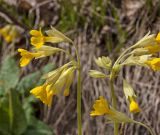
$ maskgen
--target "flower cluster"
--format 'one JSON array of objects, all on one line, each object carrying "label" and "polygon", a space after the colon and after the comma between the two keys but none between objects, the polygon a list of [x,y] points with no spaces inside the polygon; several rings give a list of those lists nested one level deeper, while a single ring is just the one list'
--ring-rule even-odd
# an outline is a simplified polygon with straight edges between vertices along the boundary
[{"label": "flower cluster", "polygon": [[131,54],[128,58],[123,61],[122,65],[139,65],[151,68],[152,69],[155,71],[159,71],[160,69],[160,58],[155,57],[155,54],[159,52],[160,52],[160,33],[158,33],[156,37],[154,34],[150,35],[149,36],[149,32],[147,35],[143,37],[140,41],[136,43],[134,49],[129,53]]},{"label": "flower cluster", "polygon": [[[40,86],[38,86],[32,89],[30,92],[36,96],[38,98],[45,104],[49,106],[51,105],[53,96],[58,94],[62,92],[63,91],[64,96],[68,96],[70,91],[70,87],[73,81],[74,75],[74,73],[77,67],[77,63],[75,60],[71,60],[70,62],[60,67],[55,70],[48,73],[42,77],[42,78],[46,80],[44,84]],[[31,43],[34,47],[31,52],[21,48],[17,49],[21,56],[20,63],[21,68],[22,67],[26,66],[34,59],[38,59],[44,57],[53,55],[58,52],[60,52],[69,53],[64,50],[63,49],[45,45],[47,43],[53,43],[68,42],[72,42],[70,39],[63,34],[56,30],[55,28],[51,27],[51,29],[47,31],[46,30],[46,35],[42,34],[41,28],[40,30],[32,30],[30,31],[31,37]]]},{"label": "flower cluster", "polygon": [[[100,67],[108,71],[104,73],[96,70],[90,70],[89,74],[91,77],[98,78],[108,78],[110,82],[111,91],[111,95],[113,108],[109,106],[107,102],[105,101],[103,97],[99,97],[101,98],[94,103],[93,108],[95,110],[90,113],[91,116],[96,116],[105,115],[107,118],[115,123],[129,122],[133,122],[137,123],[135,121],[129,118],[124,114],[115,110],[116,108],[116,97],[114,93],[114,89],[113,80],[117,77],[120,70],[121,69],[125,66],[132,65],[137,65],[147,67],[152,69],[155,71],[160,71],[160,58],[156,57],[156,53],[160,52],[160,33],[156,34],[158,35],[150,34],[148,33],[140,40],[135,44],[128,48],[119,56],[117,60],[113,63],[110,58],[106,57],[103,56],[96,59],[95,58],[95,63]],[[135,113],[137,113],[141,111],[141,110],[136,100],[137,97],[131,85],[124,79],[123,80],[123,89],[124,95],[126,98],[126,100],[129,104],[129,108],[130,112]],[[148,130],[152,133],[150,129]]]}]

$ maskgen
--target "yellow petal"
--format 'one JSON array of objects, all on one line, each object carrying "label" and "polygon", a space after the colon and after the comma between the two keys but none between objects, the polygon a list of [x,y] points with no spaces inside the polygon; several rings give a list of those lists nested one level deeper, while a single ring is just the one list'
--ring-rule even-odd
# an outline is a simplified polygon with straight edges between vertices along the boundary
[{"label": "yellow petal", "polygon": [[154,71],[159,71],[160,69],[160,58],[154,58],[151,60],[146,61],[146,64],[151,67]]},{"label": "yellow petal", "polygon": [[50,106],[51,106],[52,102],[52,99],[54,94],[52,90],[47,90],[46,88],[47,96],[47,105]]},{"label": "yellow petal", "polygon": [[20,60],[20,66],[23,67],[28,65],[33,58],[31,57],[22,57]]},{"label": "yellow petal", "polygon": [[30,33],[32,36],[38,36],[36,37],[41,36],[42,36],[42,35],[41,31],[35,30],[31,30]]},{"label": "yellow petal", "polygon": [[160,52],[160,45],[158,44],[154,45],[150,45],[143,48],[145,48],[150,52],[148,53],[153,53],[151,54],[155,53]]},{"label": "yellow petal", "polygon": [[36,98],[39,98],[43,103],[47,104],[48,103],[47,98],[47,93],[44,85],[36,87],[29,92],[36,96]]},{"label": "yellow petal", "polygon": [[23,67],[29,64],[29,63],[36,55],[36,53],[32,53],[27,51],[27,50],[19,48],[18,51],[19,53],[20,51],[20,55],[23,57],[20,59],[20,66]]},{"label": "yellow petal", "polygon": [[136,113],[141,111],[140,110],[140,109],[138,104],[133,100],[132,100],[130,104],[130,112]]},{"label": "yellow petal", "polygon": [[31,37],[31,44],[35,46],[37,48],[39,48],[43,46],[44,42],[44,38],[42,37]]},{"label": "yellow petal", "polygon": [[93,106],[93,109],[95,110],[91,111],[90,115],[93,116],[97,116],[106,114],[110,114],[111,113],[107,102],[101,95],[99,100],[96,100],[96,101]]}]

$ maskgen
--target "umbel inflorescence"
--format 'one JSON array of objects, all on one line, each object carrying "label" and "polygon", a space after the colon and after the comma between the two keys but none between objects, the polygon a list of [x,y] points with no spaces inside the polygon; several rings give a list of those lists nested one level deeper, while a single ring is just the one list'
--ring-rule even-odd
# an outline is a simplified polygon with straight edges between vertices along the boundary
[{"label": "umbel inflorescence", "polygon": [[[94,78],[108,78],[109,80],[110,88],[111,90],[112,106],[109,106],[108,102],[106,101],[104,97],[100,96],[101,97],[97,100],[96,100],[93,106],[93,111],[91,111],[90,115],[92,116],[96,116],[105,115],[108,121],[109,122],[113,122],[114,124],[114,135],[118,135],[118,124],[120,123],[124,123],[128,122],[139,124],[145,127],[149,130],[152,135],[154,134],[149,127],[148,127],[140,122],[138,122],[130,118],[123,113],[117,111],[117,100],[115,100],[119,97],[116,97],[114,89],[114,80],[118,75],[120,71],[124,66],[128,66],[137,65],[147,67],[155,71],[159,71],[160,69],[160,58],[155,55],[156,53],[160,52],[160,34],[159,32],[157,36],[149,33],[146,35],[140,40],[135,44],[123,51],[122,53],[113,64],[112,60],[108,57],[103,56],[96,59],[95,58],[95,62],[99,67],[103,68],[108,71],[109,75],[102,72],[95,70],[90,70],[89,75]],[[126,80],[122,78],[123,84],[123,92],[125,97],[129,104],[129,109],[131,113],[137,113],[141,111],[141,110],[136,100],[137,97],[131,85]]]},{"label": "umbel inflorescence", "polygon": [[[53,96],[58,94],[63,90],[64,97],[69,95],[70,87],[72,83],[74,75],[74,73],[77,67],[77,63],[76,60],[72,59],[71,61],[53,71],[50,72],[44,75],[43,76],[42,78],[46,80],[44,84],[40,86],[38,86],[32,89],[30,92],[36,96],[38,98],[45,104],[49,106],[51,106]],[[63,52],[68,54],[69,52],[60,48],[58,48],[46,45],[44,44],[51,43],[55,43],[66,42],[71,43],[72,41],[64,35],[52,27],[50,30],[46,31],[46,36],[42,34],[41,28],[38,32],[38,30],[31,30],[30,33],[32,37],[31,38],[31,43],[34,47],[31,52],[28,51],[24,49],[19,48],[18,51],[22,57],[21,56],[20,62],[20,66],[22,67],[27,66],[30,62],[31,60],[49,56],[54,55],[54,54],[59,52]]]},{"label": "umbel inflorescence", "polygon": [[[45,79],[45,83],[43,85],[35,87],[29,92],[36,96],[35,97],[39,99],[45,104],[50,107],[52,103],[52,100],[53,96],[63,93],[64,96],[68,96],[70,92],[70,88],[72,83],[74,79],[75,73],[77,70],[77,119],[78,131],[78,135],[82,135],[81,113],[81,65],[80,58],[77,47],[72,40],[54,28],[52,26],[50,30],[45,31],[45,34],[42,33],[41,29],[37,30],[31,30],[30,33],[31,37],[30,41],[31,45],[33,45],[32,51],[28,51],[19,47],[18,51],[22,57],[21,56],[20,62],[20,66],[23,67],[27,66],[33,59],[38,59],[44,57],[50,56],[56,54],[54,53],[62,52],[69,56],[70,60],[69,62],[54,70],[42,76],[43,79]],[[60,43],[62,42],[66,42],[70,44],[74,47],[76,56],[76,58],[74,58],[69,51],[63,49],[58,47],[53,47],[49,45],[48,44],[48,43],[52,44],[56,43]]]}]

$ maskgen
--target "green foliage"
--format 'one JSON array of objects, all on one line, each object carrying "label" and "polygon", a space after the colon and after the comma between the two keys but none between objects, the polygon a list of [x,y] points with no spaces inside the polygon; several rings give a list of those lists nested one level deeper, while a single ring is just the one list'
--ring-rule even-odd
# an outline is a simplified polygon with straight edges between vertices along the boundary
[{"label": "green foliage", "polygon": [[0,70],[0,95],[2,95],[2,91],[4,93],[8,91],[9,89],[14,88],[15,88],[16,84],[17,85],[19,78],[19,68],[18,68],[16,63],[14,59],[13,58],[9,56],[9,57],[6,58],[2,63]]},{"label": "green foliage", "polygon": [[93,15],[93,20],[92,18],[93,21],[92,22],[94,26],[92,26],[98,29],[106,24],[106,19],[105,19],[107,8],[107,2],[105,2],[102,0],[96,1],[98,0],[93,0],[92,3],[92,11],[91,11]]},{"label": "green foliage", "polygon": [[1,105],[0,109],[0,113],[2,117],[1,117],[0,121],[1,125],[0,124],[1,129],[0,130],[2,133],[2,135],[3,135],[3,133],[7,132],[7,134],[18,135],[20,135],[26,130],[27,124],[25,116],[25,113],[22,107],[20,100],[19,101],[18,93],[15,92],[17,91],[10,90],[9,92],[4,99],[0,100]]},{"label": "green foliage", "polygon": [[16,89],[22,93],[28,93],[30,89],[31,90],[34,86],[38,85],[40,85],[45,81],[38,79],[42,76],[41,75],[46,73],[50,71],[54,68],[54,65],[52,64],[48,64],[41,69],[41,70],[27,75],[21,79]]},{"label": "green foliage", "polygon": [[31,117],[31,119],[28,127],[26,131],[23,135],[53,135],[52,131],[51,130],[47,125],[40,121],[36,119],[34,118],[36,117]]},{"label": "green foliage", "polygon": [[59,24],[58,23],[59,27],[63,30],[61,31],[66,31],[72,28],[72,30],[74,26],[75,28],[77,24],[78,19],[77,21],[79,15],[78,14],[77,10],[76,12],[77,8],[77,5],[75,5],[71,2],[73,1],[63,1],[59,4],[61,4],[61,11],[60,16],[61,18]]},{"label": "green foliage", "polygon": [[0,69],[0,121],[0,135],[53,135],[53,133],[49,127],[44,123],[36,118],[34,115],[34,108],[32,107],[32,103],[35,102],[35,98],[32,95],[28,94],[30,89],[36,86],[37,84],[42,83],[42,82],[43,81],[39,82],[39,77],[40,79],[41,75],[50,71],[54,68],[53,64],[48,64],[42,69],[36,72],[30,74],[24,77],[20,80],[20,78],[19,80],[20,74],[19,75],[20,70],[15,61],[13,57],[7,57],[2,63]]}]

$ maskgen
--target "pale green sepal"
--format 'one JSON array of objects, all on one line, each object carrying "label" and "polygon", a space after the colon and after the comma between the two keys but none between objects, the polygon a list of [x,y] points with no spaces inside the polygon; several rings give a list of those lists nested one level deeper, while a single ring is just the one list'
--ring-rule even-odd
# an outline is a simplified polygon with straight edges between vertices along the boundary
[{"label": "pale green sepal", "polygon": [[107,76],[103,73],[99,71],[95,70],[90,70],[89,72],[89,76],[93,77],[94,78],[106,78]]},{"label": "pale green sepal", "polygon": [[39,59],[40,58],[49,56],[53,55],[58,52],[62,51],[65,52],[65,50],[59,48],[47,46],[42,46],[41,48],[35,49],[33,49],[37,51],[35,52],[41,54],[40,56],[35,58],[35,59]]},{"label": "pale green sepal", "polygon": [[149,51],[145,48],[137,48],[135,49],[130,53],[135,55],[138,56],[149,54]]},{"label": "pale green sepal", "polygon": [[129,97],[133,97],[136,98],[136,96],[132,87],[124,78],[123,81],[123,88],[124,94],[127,100],[129,100]]},{"label": "pale green sepal", "polygon": [[143,66],[147,67],[146,63],[147,59],[148,61],[152,55],[148,55],[136,56],[132,55],[128,57],[122,64],[123,65],[136,65]]},{"label": "pale green sepal", "polygon": [[144,47],[148,45],[151,45],[156,43],[155,34],[148,35],[151,33],[149,31],[143,38],[136,43],[137,47]]},{"label": "pale green sepal", "polygon": [[48,36],[61,38],[64,42],[70,42],[70,43],[74,42],[62,33],[53,27],[51,25],[51,30],[46,31],[46,33]]},{"label": "pale green sepal", "polygon": [[72,74],[75,70],[77,68],[73,67],[70,67],[70,68],[63,70],[63,71],[58,79],[55,84],[51,85],[50,89],[53,90],[54,95],[55,94],[59,94],[62,90],[64,88],[65,90],[66,84],[68,81],[68,79],[72,79],[73,78],[69,78],[70,74]]},{"label": "pale green sepal", "polygon": [[97,57],[99,58],[95,59],[95,63],[100,67],[107,69],[110,69],[112,64],[112,62],[110,58],[108,57],[103,56],[101,57]]},{"label": "pale green sepal", "polygon": [[116,110],[111,107],[110,109],[112,112],[112,114],[106,114],[108,120],[113,121],[111,122],[122,123],[130,123],[134,122],[134,120],[130,118],[126,115],[123,113]]}]

